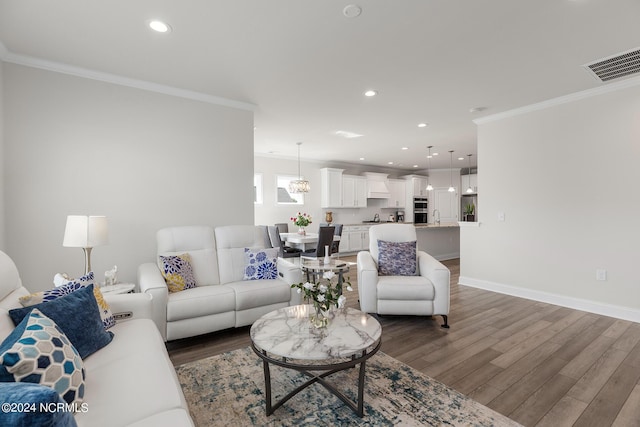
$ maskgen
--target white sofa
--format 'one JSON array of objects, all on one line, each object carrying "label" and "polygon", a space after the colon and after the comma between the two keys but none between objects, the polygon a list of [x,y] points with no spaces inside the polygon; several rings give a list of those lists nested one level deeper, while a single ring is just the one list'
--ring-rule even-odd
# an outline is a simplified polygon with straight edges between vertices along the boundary
[{"label": "white sofa", "polygon": [[[245,248],[271,248],[271,243],[265,226],[237,225],[212,228],[208,226],[186,226],[165,228],[157,231],[157,253],[156,262],[143,264],[138,268],[138,281],[141,292],[153,295],[153,318],[165,341],[169,341],[199,335],[229,328],[249,325],[266,313],[285,306],[301,304],[301,297],[289,286],[302,280],[300,268],[282,258],[278,258],[278,278],[271,280],[243,280],[245,263]],[[178,292],[170,293],[157,262],[159,255],[178,255],[189,253],[197,287]]]},{"label": "white sofa", "polygon": [[378,240],[390,242],[408,242],[417,241],[415,227],[409,224],[382,224],[373,226],[369,230],[370,236],[369,251],[359,252],[357,256],[357,266],[358,288],[361,310],[368,313],[372,313],[392,315],[415,315],[424,316],[441,315],[444,321],[443,327],[448,328],[448,316],[450,305],[450,270],[430,255],[423,251],[417,251],[417,271],[415,276],[407,276],[379,275],[378,266]]},{"label": "white sofa", "polygon": [[[104,427],[123,426],[148,427],[163,426],[193,426],[182,390],[160,334],[151,319],[151,302],[148,295],[135,294],[105,296],[114,315],[121,313],[132,313],[131,317],[119,321],[110,329],[114,334],[112,341],[107,345],[83,360],[86,374],[84,400],[88,406],[87,412],[76,412],[75,419],[79,426]],[[30,293],[23,285],[15,264],[4,252],[0,252],[0,343],[15,329],[8,313],[10,309],[22,307],[17,298]]]}]

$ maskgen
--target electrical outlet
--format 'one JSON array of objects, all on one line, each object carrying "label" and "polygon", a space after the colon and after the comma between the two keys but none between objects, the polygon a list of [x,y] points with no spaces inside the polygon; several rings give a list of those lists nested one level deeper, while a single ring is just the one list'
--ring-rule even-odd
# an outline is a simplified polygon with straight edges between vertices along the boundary
[{"label": "electrical outlet", "polygon": [[601,269],[601,268],[596,270],[596,280],[599,281],[606,281],[607,279],[607,272],[605,269]]},{"label": "electrical outlet", "polygon": [[505,220],[505,213],[503,212],[498,212],[498,220],[502,222],[506,221]]}]

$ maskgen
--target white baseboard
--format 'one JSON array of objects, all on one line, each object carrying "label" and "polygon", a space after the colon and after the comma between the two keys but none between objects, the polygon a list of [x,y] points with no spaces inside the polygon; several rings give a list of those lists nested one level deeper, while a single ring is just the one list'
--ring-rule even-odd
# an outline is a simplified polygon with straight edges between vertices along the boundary
[{"label": "white baseboard", "polygon": [[454,259],[460,258],[460,254],[459,252],[455,252],[453,253],[443,254],[439,255],[435,255],[431,254],[433,257],[439,261]]},{"label": "white baseboard", "polygon": [[561,306],[629,321],[640,323],[640,310],[636,309],[603,303],[539,291],[526,288],[522,288],[464,276],[460,276],[458,283],[462,285],[491,291],[532,300]]}]

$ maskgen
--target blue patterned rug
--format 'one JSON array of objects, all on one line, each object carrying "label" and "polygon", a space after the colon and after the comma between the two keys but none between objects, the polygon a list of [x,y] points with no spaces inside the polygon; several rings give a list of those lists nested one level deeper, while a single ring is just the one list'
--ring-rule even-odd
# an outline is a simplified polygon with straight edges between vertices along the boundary
[{"label": "blue patterned rug", "polygon": [[[366,415],[361,419],[340,400],[319,384],[314,384],[293,397],[269,417],[265,415],[264,382],[262,360],[257,357],[249,347],[183,365],[176,368],[193,419],[197,427],[222,426],[385,426],[518,426],[519,424],[417,371],[380,351],[367,361],[364,406]],[[272,366],[271,373],[274,403],[305,380],[299,372]],[[330,379],[353,400],[356,396],[358,369],[349,369],[332,375]]]}]

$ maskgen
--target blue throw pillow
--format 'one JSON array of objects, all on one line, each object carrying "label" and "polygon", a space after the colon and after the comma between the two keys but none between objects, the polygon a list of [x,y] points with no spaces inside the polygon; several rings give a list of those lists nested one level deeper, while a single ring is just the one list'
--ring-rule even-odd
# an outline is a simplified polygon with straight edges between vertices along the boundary
[{"label": "blue throw pillow", "polygon": [[245,248],[245,268],[243,281],[244,280],[278,279],[277,263],[278,253],[278,248],[259,249]]},{"label": "blue throw pillow", "polygon": [[33,383],[51,387],[69,404],[80,404],[84,395],[84,386],[85,372],[81,357],[60,328],[56,325],[54,321],[41,313],[37,308],[29,313],[0,346],[0,381]]},{"label": "blue throw pillow", "polygon": [[9,310],[9,315],[16,326],[35,308],[54,321],[64,332],[83,359],[111,342],[113,333],[104,329],[101,319],[99,309],[94,296],[93,284],[69,294],[58,298],[52,301],[46,302],[23,308]]},{"label": "blue throw pillow", "polygon": [[[72,412],[60,409],[65,403],[56,391],[48,387],[36,384],[10,382],[12,383],[0,383],[0,399],[3,404],[3,409],[0,413],[0,426],[29,427],[35,426],[44,427],[76,427],[77,425]],[[24,404],[28,404],[27,409]]]},{"label": "blue throw pillow", "polygon": [[[77,290],[94,284],[94,273],[90,272],[85,275],[70,281],[53,289],[34,293],[26,296],[20,297],[19,301],[23,307],[29,307],[40,303],[54,300],[62,296],[67,295]],[[116,322],[112,314],[109,306],[105,301],[99,286],[94,286],[94,295],[99,308],[104,328],[107,329],[114,326]]]},{"label": "blue throw pillow", "polygon": [[417,241],[401,242],[393,242],[378,240],[378,268],[380,275],[405,276],[415,276],[417,271]]}]

